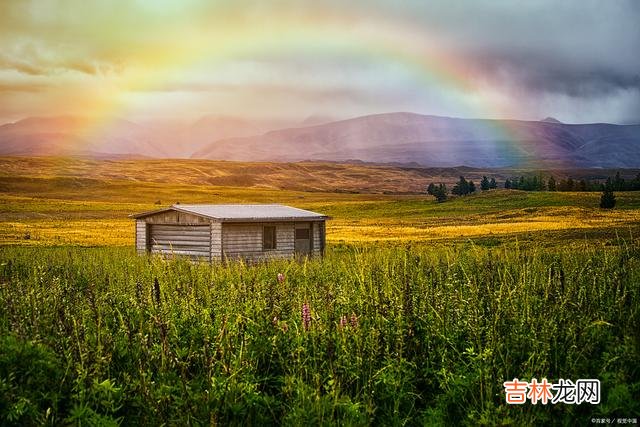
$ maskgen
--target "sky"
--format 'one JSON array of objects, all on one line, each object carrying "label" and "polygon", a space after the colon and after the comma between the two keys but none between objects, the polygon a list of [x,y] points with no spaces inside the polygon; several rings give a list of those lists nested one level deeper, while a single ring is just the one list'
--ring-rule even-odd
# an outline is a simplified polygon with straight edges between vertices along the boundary
[{"label": "sky", "polygon": [[339,119],[368,114],[401,111],[456,117],[536,120],[551,116],[565,122],[640,123],[640,2],[632,0],[441,1],[355,0],[350,1],[170,0],[1,0],[0,5],[0,124],[32,116],[80,115],[100,119],[116,117],[138,120],[195,120],[208,114],[253,119],[305,120],[310,117]]}]

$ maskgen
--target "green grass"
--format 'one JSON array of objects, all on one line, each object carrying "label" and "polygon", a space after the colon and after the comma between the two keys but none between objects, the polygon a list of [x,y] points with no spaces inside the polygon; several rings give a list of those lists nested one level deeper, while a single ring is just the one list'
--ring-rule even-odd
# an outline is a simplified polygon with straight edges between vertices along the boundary
[{"label": "green grass", "polygon": [[[324,260],[272,263],[249,267],[236,263],[225,265],[200,265],[135,256],[132,250],[112,248],[0,248],[0,425],[78,423],[169,424],[349,425],[500,424],[562,423],[568,425],[588,423],[592,417],[631,416],[640,410],[640,246],[621,242],[614,248],[591,244],[561,250],[523,249],[516,245],[397,248],[333,247]],[[501,382],[515,378],[599,378],[602,382],[602,405],[507,406]],[[306,331],[300,315],[303,303],[310,304],[312,323]],[[280,271],[286,275],[282,284],[275,278]],[[347,317],[347,326],[340,327],[341,316]]]},{"label": "green grass", "polygon": [[[371,172],[389,188],[423,188],[418,175],[400,175],[391,168],[312,164],[235,164],[231,162],[177,162],[191,171],[174,182],[173,161],[94,162],[59,159],[1,159],[6,170],[0,174],[0,425],[248,425],[473,425],[586,424],[594,417],[634,417],[640,412],[640,193],[618,193],[616,210],[598,209],[599,193],[533,193],[499,190],[438,203],[421,194],[372,194]],[[284,203],[328,214],[328,253],[326,259],[247,266],[238,263],[206,265],[136,256],[133,252],[133,224],[127,214],[158,208],[157,200],[164,206],[173,203]],[[602,404],[505,406],[502,381],[514,379],[596,378],[602,380]],[[248,167],[258,175],[252,187],[222,186],[220,182],[235,183]],[[312,326],[306,331],[300,316],[304,302],[310,305]],[[308,191],[276,185],[299,180]],[[275,279],[280,271],[287,276],[283,284]],[[327,191],[345,187],[352,193]]]}]

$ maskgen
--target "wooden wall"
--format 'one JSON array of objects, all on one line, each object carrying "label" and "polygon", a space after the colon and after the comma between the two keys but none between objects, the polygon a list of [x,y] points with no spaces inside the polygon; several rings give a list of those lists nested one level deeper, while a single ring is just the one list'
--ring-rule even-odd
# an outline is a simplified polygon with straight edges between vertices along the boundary
[{"label": "wooden wall", "polygon": [[151,215],[143,219],[145,221],[150,224],[172,224],[195,225],[205,225],[210,223],[211,219],[191,214],[175,211],[167,211]]},{"label": "wooden wall", "polygon": [[194,259],[201,259],[210,260],[211,252],[211,230],[209,224],[188,225],[182,224],[146,224],[151,229],[148,233],[149,239],[149,247],[151,252],[168,256],[187,256]]},{"label": "wooden wall", "polygon": [[323,222],[317,221],[318,222],[313,222],[312,227],[312,234],[313,238],[312,249],[312,256],[319,256],[322,254],[321,247],[321,229]]},{"label": "wooden wall", "polygon": [[219,222],[212,221],[211,224],[211,246],[210,250],[211,252],[210,257],[211,261],[218,261],[222,260],[222,224]]},{"label": "wooden wall", "polygon": [[136,222],[136,250],[138,254],[144,254],[147,250],[147,228],[146,223],[144,219],[137,219]]},{"label": "wooden wall", "polygon": [[[226,223],[222,224],[222,246],[225,259],[236,259],[241,258],[251,261],[257,261],[262,259],[279,258],[286,258],[294,256],[294,224],[290,222],[283,223]],[[263,251],[262,233],[262,229],[264,225],[276,226],[276,249],[272,250]]]}]

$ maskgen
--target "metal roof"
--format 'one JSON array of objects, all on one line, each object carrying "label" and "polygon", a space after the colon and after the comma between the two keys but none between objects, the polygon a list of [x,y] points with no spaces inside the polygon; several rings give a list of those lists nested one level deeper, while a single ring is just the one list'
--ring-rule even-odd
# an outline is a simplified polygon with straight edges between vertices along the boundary
[{"label": "metal roof", "polygon": [[278,204],[197,204],[193,205],[181,204],[177,204],[167,208],[131,215],[132,218],[142,218],[151,215],[172,210],[190,213],[201,216],[224,221],[252,221],[297,220],[302,219],[311,220],[328,219],[327,216],[315,212]]}]

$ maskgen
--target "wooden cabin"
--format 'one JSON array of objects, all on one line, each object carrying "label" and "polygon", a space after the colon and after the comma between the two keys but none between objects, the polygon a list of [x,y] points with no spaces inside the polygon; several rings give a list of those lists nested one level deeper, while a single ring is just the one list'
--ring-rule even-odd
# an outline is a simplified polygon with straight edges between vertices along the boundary
[{"label": "wooden cabin", "polygon": [[229,204],[211,205],[207,204],[191,205],[177,204],[167,208],[131,215],[136,221],[136,249],[139,254],[147,253],[160,254],[166,256],[185,256],[195,259],[211,261],[242,259],[252,262],[278,258],[291,258],[298,255],[321,256],[325,248],[325,222],[329,217],[318,213],[278,204]]}]

